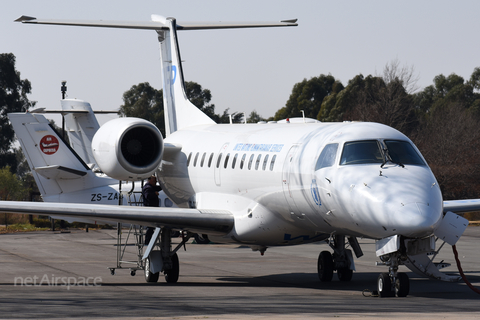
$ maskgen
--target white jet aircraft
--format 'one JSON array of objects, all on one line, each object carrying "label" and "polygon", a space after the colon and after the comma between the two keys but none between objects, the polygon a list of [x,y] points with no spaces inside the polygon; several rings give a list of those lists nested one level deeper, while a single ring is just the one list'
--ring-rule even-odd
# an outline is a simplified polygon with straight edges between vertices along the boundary
[{"label": "white jet aircraft", "polygon": [[[145,252],[147,281],[157,281],[159,272],[163,272],[167,282],[177,282],[179,274],[178,250],[187,239],[172,251],[171,230],[208,234],[215,242],[244,244],[263,253],[270,246],[294,245],[325,240],[334,252],[322,251],[318,259],[318,274],[321,281],[331,281],[335,270],[341,282],[351,280],[354,268],[353,253],[346,248],[348,242],[358,258],[363,253],[356,239],[360,237],[376,239],[377,255],[390,272],[380,274],[377,285],[380,296],[405,296],[410,292],[408,275],[398,272],[399,265],[405,265],[416,272],[433,278],[450,281],[458,279],[439,272],[439,266],[427,257],[435,248],[436,237],[454,246],[469,222],[449,211],[462,212],[480,210],[480,200],[443,201],[438,183],[420,152],[405,135],[385,125],[359,122],[323,123],[313,120],[299,119],[275,123],[234,125],[216,124],[186,99],[182,68],[176,30],[255,27],[296,26],[296,20],[268,23],[177,23],[174,18],[165,18],[153,15],[150,22],[107,22],[46,20],[23,16],[16,20],[24,23],[141,29],[156,30],[160,44],[166,129],[165,142],[157,128],[147,121],[133,118],[115,119],[102,126],[93,137],[92,150],[96,163],[107,176],[124,181],[141,180],[156,172],[165,193],[180,208],[144,208],[87,204],[0,202],[0,212],[7,212],[67,216],[75,218],[123,222],[157,227],[154,237],[158,238],[160,251],[153,251],[153,240]],[[43,133],[33,134],[36,145],[40,142]]]}]

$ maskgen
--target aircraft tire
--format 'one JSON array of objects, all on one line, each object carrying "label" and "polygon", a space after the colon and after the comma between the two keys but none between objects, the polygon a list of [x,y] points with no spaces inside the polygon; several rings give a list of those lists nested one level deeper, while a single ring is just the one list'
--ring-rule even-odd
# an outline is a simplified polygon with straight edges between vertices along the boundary
[{"label": "aircraft tire", "polygon": [[377,283],[377,288],[379,296],[380,297],[391,297],[395,296],[394,290],[393,292],[392,290],[391,283],[391,279],[389,275],[389,273],[381,273],[378,278]]},{"label": "aircraft tire", "polygon": [[410,290],[409,283],[409,278],[407,274],[405,273],[398,273],[397,276],[395,283],[395,293],[397,297],[406,297],[409,293],[409,288]]},{"label": "aircraft tire", "polygon": [[145,266],[144,273],[146,282],[150,283],[154,283],[158,281],[159,277],[159,273],[154,273],[150,272],[150,259],[148,256],[145,260]]},{"label": "aircraft tire", "polygon": [[197,244],[209,244],[210,242],[208,235],[204,234],[195,234],[194,237]]},{"label": "aircraft tire", "polygon": [[319,278],[321,282],[329,282],[332,280],[333,276],[334,267],[333,260],[331,253],[327,251],[322,251],[319,256],[317,265],[318,275]]},{"label": "aircraft tire", "polygon": [[172,269],[166,270],[164,271],[165,279],[167,283],[175,283],[178,281],[179,275],[179,262],[178,255],[175,253],[174,253],[171,258],[172,262]]},{"label": "aircraft tire", "polygon": [[339,268],[337,271],[337,275],[339,280],[345,282],[351,281],[353,274],[353,270],[347,267],[343,267],[345,268]]}]

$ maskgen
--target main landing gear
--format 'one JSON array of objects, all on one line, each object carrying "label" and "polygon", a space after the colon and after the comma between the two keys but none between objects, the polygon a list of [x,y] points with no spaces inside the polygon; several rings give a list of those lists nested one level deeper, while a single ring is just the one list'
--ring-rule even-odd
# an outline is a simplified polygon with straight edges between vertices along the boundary
[{"label": "main landing gear", "polygon": [[[167,283],[176,283],[179,278],[179,261],[177,252],[190,238],[192,234],[182,232],[182,242],[178,244],[176,248],[172,251],[171,237],[172,233],[171,229],[167,227],[163,227],[160,232],[156,232],[156,237],[152,237],[151,241],[155,241],[153,246],[159,246],[161,250],[151,250],[145,260],[145,266],[144,270],[146,282],[157,282],[159,278],[160,272],[163,272]],[[159,243],[156,242],[159,238]]]},{"label": "main landing gear", "polygon": [[[355,269],[351,250],[345,248],[346,244],[344,235],[332,235],[327,242],[334,251],[333,255],[328,251],[322,251],[319,256],[317,265],[318,269],[318,275],[321,282],[330,282],[333,278],[333,272],[336,270],[339,281],[351,281],[353,274],[353,270]],[[355,237],[349,237],[348,240],[358,259],[363,253]]]}]

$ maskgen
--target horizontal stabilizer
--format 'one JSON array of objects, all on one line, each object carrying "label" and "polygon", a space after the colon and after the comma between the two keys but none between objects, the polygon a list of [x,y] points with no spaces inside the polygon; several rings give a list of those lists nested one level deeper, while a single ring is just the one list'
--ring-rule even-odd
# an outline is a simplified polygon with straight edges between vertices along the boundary
[{"label": "horizontal stabilizer", "polygon": [[44,177],[48,179],[62,179],[66,180],[71,179],[76,179],[86,175],[87,173],[86,171],[82,171],[58,165],[53,165],[51,166],[38,167],[34,169],[37,173]]},{"label": "horizontal stabilizer", "polygon": [[225,235],[233,228],[234,222],[234,215],[228,211],[220,210],[204,210],[181,208],[153,207],[121,206],[82,204],[69,203],[67,207],[64,203],[48,203],[9,201],[0,201],[0,212],[23,214],[36,214],[40,215],[68,217],[101,221],[109,221],[114,224],[118,222],[125,223],[156,227],[168,226],[174,229],[183,230],[188,230],[197,233],[204,233],[218,235]]},{"label": "horizontal stabilizer", "polygon": [[[158,30],[156,31],[167,30],[169,26],[159,21],[142,21],[138,22],[132,21],[102,21],[80,20],[41,19],[28,16],[22,16],[14,21],[18,22],[36,24],[59,25],[77,26],[96,27],[118,28],[131,29]],[[296,19],[291,19],[278,22],[198,22],[193,22],[177,23],[176,28],[178,30],[191,30],[214,29],[248,28],[274,27],[291,26],[297,26]]]}]

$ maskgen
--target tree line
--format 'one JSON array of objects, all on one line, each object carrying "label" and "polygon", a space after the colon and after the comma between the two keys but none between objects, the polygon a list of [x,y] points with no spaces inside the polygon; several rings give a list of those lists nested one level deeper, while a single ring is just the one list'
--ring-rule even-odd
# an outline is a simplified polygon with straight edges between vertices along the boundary
[{"label": "tree line", "polygon": [[[433,84],[419,91],[413,67],[401,66],[397,59],[386,65],[381,75],[357,75],[345,85],[331,75],[322,74],[309,80],[305,79],[295,84],[288,100],[273,116],[264,119],[254,109],[247,118],[247,122],[255,123],[259,121],[301,117],[303,111],[306,117],[326,122],[337,121],[368,121],[386,124],[402,132],[411,138],[421,151],[438,180],[445,199],[477,198],[480,193],[480,132],[479,128],[480,112],[480,68],[475,68],[470,78],[466,80],[460,76],[453,74],[446,76],[440,74],[433,79]],[[15,68],[15,56],[10,53],[0,55],[0,168],[8,167],[8,171],[26,181],[25,167],[22,169],[21,151],[12,149],[13,131],[8,122],[7,113],[25,111],[34,105],[26,96],[31,90],[31,85],[28,80],[20,78],[20,74]],[[163,99],[163,92],[152,87],[146,82],[131,86],[123,95],[123,103],[119,110],[119,116],[133,116],[150,120],[165,134]],[[216,114],[211,92],[195,82],[186,82],[186,94],[192,103],[218,123],[230,123],[229,108]],[[243,113],[233,112],[232,121],[236,124],[244,121]],[[3,187],[0,180],[0,197],[4,198]],[[25,185],[31,184],[31,179]]]}]

